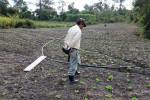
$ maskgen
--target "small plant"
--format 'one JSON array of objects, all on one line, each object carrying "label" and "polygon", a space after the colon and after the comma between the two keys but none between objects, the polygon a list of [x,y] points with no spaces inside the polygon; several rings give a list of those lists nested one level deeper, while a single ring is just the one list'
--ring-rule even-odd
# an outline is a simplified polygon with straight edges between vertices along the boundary
[{"label": "small plant", "polygon": [[98,78],[96,78],[96,82],[100,82],[101,80]]},{"label": "small plant", "polygon": [[113,79],[113,75],[109,75],[107,79],[107,81],[112,81]]},{"label": "small plant", "polygon": [[134,96],[130,99],[133,100],[139,100]]},{"label": "small plant", "polygon": [[150,83],[149,83],[145,86],[148,88],[150,88]]},{"label": "small plant", "polygon": [[84,100],[88,100],[88,99],[85,95]]},{"label": "small plant", "polygon": [[112,92],[113,91],[113,87],[110,85],[106,86],[105,85],[105,89],[109,92]]}]

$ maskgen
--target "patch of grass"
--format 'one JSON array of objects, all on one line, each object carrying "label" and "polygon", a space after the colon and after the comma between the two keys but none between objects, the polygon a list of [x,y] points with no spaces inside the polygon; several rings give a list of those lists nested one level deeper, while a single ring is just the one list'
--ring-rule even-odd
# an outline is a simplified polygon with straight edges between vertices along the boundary
[{"label": "patch of grass", "polygon": [[22,19],[10,17],[0,17],[0,27],[3,28],[12,28],[10,27],[16,28],[20,27],[29,28],[34,28],[35,26],[33,21],[28,19]]},{"label": "patch of grass", "polygon": [[65,27],[69,27],[73,25],[73,23],[69,22],[54,22],[46,21],[48,22],[44,21],[34,21],[35,26],[38,28],[52,28]]},{"label": "patch of grass", "polygon": [[10,18],[12,17],[0,17],[0,27],[3,28],[16,28],[20,27],[27,28],[52,28],[65,27],[69,27],[73,25],[73,23],[69,22],[58,22],[44,21],[37,21],[26,19],[12,18],[14,17]]},{"label": "patch of grass", "polygon": [[13,27],[15,25],[15,21],[11,18],[5,17],[0,17],[0,27],[5,28]]}]

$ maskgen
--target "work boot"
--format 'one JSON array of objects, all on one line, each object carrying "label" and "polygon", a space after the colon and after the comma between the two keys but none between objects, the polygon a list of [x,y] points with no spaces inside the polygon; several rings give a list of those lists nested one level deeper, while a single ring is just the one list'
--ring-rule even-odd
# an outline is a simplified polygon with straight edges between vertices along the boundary
[{"label": "work boot", "polygon": [[76,80],[75,81],[74,76],[70,76],[69,74],[69,80],[70,84],[77,84],[78,82],[78,80]]},{"label": "work boot", "polygon": [[81,72],[77,71],[76,70],[75,75],[80,75],[80,73]]}]

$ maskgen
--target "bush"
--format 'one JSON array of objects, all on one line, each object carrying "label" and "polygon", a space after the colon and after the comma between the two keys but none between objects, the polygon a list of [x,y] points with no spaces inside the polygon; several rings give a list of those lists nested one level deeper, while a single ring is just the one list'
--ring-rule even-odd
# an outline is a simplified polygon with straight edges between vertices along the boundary
[{"label": "bush", "polygon": [[0,27],[4,28],[8,28],[13,27],[15,23],[12,18],[2,17],[0,17]]},{"label": "bush", "polygon": [[15,28],[21,27],[26,28],[34,28],[35,26],[33,21],[29,20],[18,20],[20,19],[16,20]]},{"label": "bush", "polygon": [[86,20],[87,24],[92,24],[96,23],[96,16],[91,14],[67,14],[66,17],[66,21],[72,21],[70,22],[74,21],[74,22],[79,18],[84,18]]},{"label": "bush", "polygon": [[34,28],[35,26],[33,21],[26,19],[27,20],[21,19],[12,18],[6,17],[0,17],[0,27],[3,28],[9,28],[13,27],[18,28],[19,27],[30,28]]},{"label": "bush", "polygon": [[12,28],[10,27],[17,28],[21,27],[24,28],[36,28],[34,27],[43,28],[50,28],[65,27],[69,27],[73,25],[73,23],[69,22],[60,22],[46,21],[35,21],[27,19],[12,18],[6,17],[0,17],[0,27],[3,28]]}]

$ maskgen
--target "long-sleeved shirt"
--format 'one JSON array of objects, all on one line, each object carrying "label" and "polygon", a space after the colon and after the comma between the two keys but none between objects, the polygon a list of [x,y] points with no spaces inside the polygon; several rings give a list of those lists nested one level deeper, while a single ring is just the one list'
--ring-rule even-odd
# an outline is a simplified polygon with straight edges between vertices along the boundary
[{"label": "long-sleeved shirt", "polygon": [[75,25],[73,26],[69,29],[67,34],[64,40],[64,47],[66,47],[80,49],[81,33],[82,34],[81,30],[78,25]]}]

